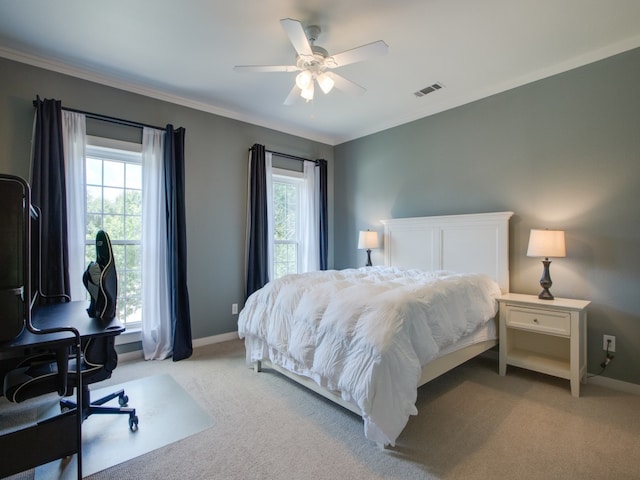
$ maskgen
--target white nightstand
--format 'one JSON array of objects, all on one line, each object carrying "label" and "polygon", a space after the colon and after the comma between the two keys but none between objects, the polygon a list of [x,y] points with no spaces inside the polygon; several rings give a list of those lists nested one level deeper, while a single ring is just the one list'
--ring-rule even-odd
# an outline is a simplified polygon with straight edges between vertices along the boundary
[{"label": "white nightstand", "polygon": [[587,307],[591,301],[558,298],[551,300],[541,300],[537,296],[511,293],[499,297],[500,340],[499,347],[499,374],[505,376],[507,364],[570,380],[572,396],[579,397],[580,381],[586,382],[587,369],[586,338]]}]

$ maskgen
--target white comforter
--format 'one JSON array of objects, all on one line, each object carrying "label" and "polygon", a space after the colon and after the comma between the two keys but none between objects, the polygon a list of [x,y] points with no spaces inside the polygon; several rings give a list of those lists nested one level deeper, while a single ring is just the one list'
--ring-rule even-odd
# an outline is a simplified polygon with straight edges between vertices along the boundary
[{"label": "white comforter", "polygon": [[358,406],[362,413],[366,437],[378,443],[394,445],[410,416],[418,413],[415,404],[421,369],[442,350],[495,316],[500,287],[487,276],[478,274],[454,274],[442,271],[430,272],[382,267],[364,268],[290,275],[271,282],[249,297],[239,316],[238,334],[245,339],[248,363],[266,359],[289,370],[313,379],[320,385],[339,394],[345,400]]}]

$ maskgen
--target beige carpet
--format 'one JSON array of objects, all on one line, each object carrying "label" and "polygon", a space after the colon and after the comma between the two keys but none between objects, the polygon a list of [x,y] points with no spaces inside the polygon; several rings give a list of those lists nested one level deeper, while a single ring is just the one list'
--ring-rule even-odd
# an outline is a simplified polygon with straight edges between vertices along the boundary
[{"label": "beige carpet", "polygon": [[93,480],[112,479],[314,479],[627,479],[640,478],[640,397],[590,385],[583,386],[580,399],[572,398],[567,381],[510,367],[505,378],[497,374],[497,360],[492,357],[480,357],[446,374],[420,389],[417,404],[419,415],[410,419],[395,448],[383,450],[365,439],[360,418],[268,370],[257,374],[245,366],[243,345],[238,340],[196,349],[193,358],[179,362],[126,362],[118,367],[111,382],[118,383],[161,373],[170,374],[216,422],[214,427],[88,477]]}]

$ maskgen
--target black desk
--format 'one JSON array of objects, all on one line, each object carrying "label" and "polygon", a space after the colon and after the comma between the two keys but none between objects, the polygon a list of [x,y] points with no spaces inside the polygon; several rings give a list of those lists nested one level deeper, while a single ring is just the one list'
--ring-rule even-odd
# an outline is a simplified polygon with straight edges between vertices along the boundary
[{"label": "black desk", "polygon": [[[72,327],[79,331],[81,338],[86,338],[118,335],[126,329],[117,318],[106,320],[91,318],[87,314],[88,301],[77,301],[65,303],[55,304],[35,307],[32,313],[31,323],[37,329],[46,329],[62,327]],[[45,347],[49,344],[56,344],[73,338],[72,333],[33,334],[25,328],[22,333],[12,340],[0,344],[0,349],[7,350],[26,348],[36,345],[40,347]]]},{"label": "black desk", "polygon": [[[39,306],[33,309],[31,323],[37,329],[46,329],[62,327],[71,327],[77,329],[82,339],[105,336],[114,336],[124,332],[125,328],[117,318],[106,320],[90,318],[86,310],[88,306],[88,301],[76,301],[72,302]],[[35,334],[29,331],[25,327],[19,336],[10,341],[0,343],[0,359],[18,358],[27,356],[35,350],[45,350],[59,347],[65,344],[73,345],[74,335],[69,332],[65,332],[46,334]]]},{"label": "black desk", "polygon": [[[34,425],[0,436],[0,450],[5,458],[0,465],[0,476],[10,475],[78,452],[78,479],[82,477],[81,444],[81,417],[75,409]],[[90,318],[87,313],[88,301],[77,301],[66,303],[38,306],[32,313],[32,325],[37,329],[48,329],[62,327],[71,327],[77,329],[82,339],[118,335],[126,329],[117,318],[106,320]],[[25,328],[17,337],[10,341],[0,343],[0,359],[22,358],[40,350],[46,351],[70,347],[76,344],[75,335],[70,332],[35,334]],[[80,395],[76,392],[79,405]]]}]

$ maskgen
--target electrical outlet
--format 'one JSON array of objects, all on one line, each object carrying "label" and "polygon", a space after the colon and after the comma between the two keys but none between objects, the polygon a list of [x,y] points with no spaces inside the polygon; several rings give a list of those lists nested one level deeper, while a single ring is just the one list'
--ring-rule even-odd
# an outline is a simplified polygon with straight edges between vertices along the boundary
[{"label": "electrical outlet", "polygon": [[235,304],[232,304],[231,310],[233,315],[238,314],[238,304],[234,303]]},{"label": "electrical outlet", "polygon": [[603,335],[603,350],[607,350],[610,352],[615,352],[616,350],[616,337],[611,335]]}]

